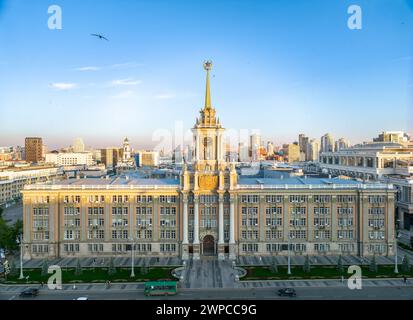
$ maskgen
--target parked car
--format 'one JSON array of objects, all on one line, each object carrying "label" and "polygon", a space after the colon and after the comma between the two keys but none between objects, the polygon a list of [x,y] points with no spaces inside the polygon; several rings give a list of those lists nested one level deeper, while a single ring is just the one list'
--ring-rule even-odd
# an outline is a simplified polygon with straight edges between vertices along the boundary
[{"label": "parked car", "polygon": [[292,288],[284,288],[279,290],[278,291],[278,295],[281,296],[286,296],[295,297],[296,295],[296,291]]},{"label": "parked car", "polygon": [[26,289],[20,293],[20,296],[23,297],[34,297],[38,295],[39,291],[37,288],[28,288],[30,289]]}]

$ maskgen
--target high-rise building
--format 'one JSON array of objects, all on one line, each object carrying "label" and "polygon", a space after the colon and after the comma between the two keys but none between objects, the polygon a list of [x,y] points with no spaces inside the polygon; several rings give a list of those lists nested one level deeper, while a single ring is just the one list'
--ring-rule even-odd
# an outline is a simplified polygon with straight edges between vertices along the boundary
[{"label": "high-rise building", "polygon": [[250,137],[250,157],[252,161],[258,161],[260,158],[261,138],[262,137],[258,134],[252,134]]},{"label": "high-rise building", "polygon": [[122,150],[123,149],[115,148],[103,148],[105,149],[101,149],[101,163],[105,164],[106,168],[113,168],[117,165],[119,160],[121,159],[120,154]]},{"label": "high-rise building", "polygon": [[320,145],[321,152],[333,152],[335,151],[334,146],[335,148],[334,141],[334,137],[328,133],[327,133],[321,137],[321,147]]},{"label": "high-rise building", "polygon": [[28,162],[34,162],[36,163],[42,161],[43,159],[42,155],[43,151],[43,145],[42,138],[36,137],[26,137],[25,140],[25,153],[26,155],[25,160]]},{"label": "high-rise building", "polygon": [[292,143],[294,144],[288,144],[288,152],[287,150],[288,156],[288,161],[289,163],[296,162],[300,161],[300,148],[298,144],[296,143]]},{"label": "high-rise building", "polygon": [[311,139],[307,145],[306,158],[307,161],[317,161],[319,160],[320,148],[320,144],[318,140],[316,139]]},{"label": "high-rise building", "polygon": [[77,138],[74,140],[73,147],[73,152],[77,153],[84,152],[85,150],[85,146],[83,141],[82,138]]},{"label": "high-rise building", "polygon": [[298,143],[300,148],[300,153],[306,153],[308,141],[309,141],[309,138],[303,134],[299,134],[299,139]]},{"label": "high-rise building", "polygon": [[249,148],[247,144],[243,142],[240,142],[239,144],[238,151],[239,161],[242,162],[246,162],[250,161],[249,152]]},{"label": "high-rise building", "polygon": [[270,141],[268,141],[267,144],[267,155],[269,156],[273,156],[274,154],[274,144]]},{"label": "high-rise building", "polygon": [[336,152],[342,150],[342,149],[346,149],[349,148],[350,145],[348,140],[344,139],[345,138],[341,138],[335,142],[335,150]]}]

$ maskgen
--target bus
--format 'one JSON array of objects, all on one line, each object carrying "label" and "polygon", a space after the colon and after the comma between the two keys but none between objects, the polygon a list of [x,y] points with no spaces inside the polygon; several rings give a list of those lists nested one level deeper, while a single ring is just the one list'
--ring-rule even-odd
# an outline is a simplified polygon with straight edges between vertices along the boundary
[{"label": "bus", "polygon": [[146,282],[145,285],[144,289],[144,293],[146,296],[167,295],[173,295],[177,294],[177,282],[175,281],[153,281],[151,282]]}]

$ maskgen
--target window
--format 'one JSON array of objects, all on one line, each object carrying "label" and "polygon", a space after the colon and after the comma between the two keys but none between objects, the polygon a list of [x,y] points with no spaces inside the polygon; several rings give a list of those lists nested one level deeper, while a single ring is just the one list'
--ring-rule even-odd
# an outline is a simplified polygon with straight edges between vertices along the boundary
[{"label": "window", "polygon": [[371,204],[384,203],[385,201],[385,196],[379,195],[381,196],[376,195],[378,196],[368,196],[368,202]]},{"label": "window", "polygon": [[329,195],[314,195],[314,202],[319,203],[327,203],[331,201],[331,196]]},{"label": "window", "polygon": [[294,219],[291,219],[290,222],[290,226],[294,227],[299,226],[306,226],[306,218],[298,218]]},{"label": "window", "polygon": [[161,230],[160,234],[160,238],[163,239],[175,239],[176,237],[176,231],[174,230]]},{"label": "window", "polygon": [[298,214],[305,215],[306,213],[306,207],[292,207],[291,210],[291,214]]},{"label": "window", "polygon": [[176,252],[176,244],[160,244],[160,251],[163,252]]},{"label": "window", "polygon": [[282,214],[282,207],[267,207],[266,209],[266,213],[267,215],[274,214]]},{"label": "window", "polygon": [[307,196],[303,195],[290,195],[289,198],[289,202],[292,203],[302,203],[307,201]]},{"label": "window", "polygon": [[64,251],[67,252],[79,252],[79,244],[64,244]]},{"label": "window", "polygon": [[355,249],[355,245],[351,243],[339,243],[339,250],[342,252],[353,252]]},{"label": "window", "polygon": [[172,195],[165,196],[167,195],[162,195],[159,197],[160,203],[176,203],[177,199],[178,198],[174,195],[170,196]]},{"label": "window", "polygon": [[317,215],[317,214],[328,215],[330,212],[330,208],[328,207],[314,207],[314,214]]},{"label": "window", "polygon": [[337,213],[340,214],[353,214],[353,207],[338,207],[337,209]]},{"label": "window", "polygon": [[89,252],[103,252],[103,244],[88,244],[88,248]]},{"label": "window", "polygon": [[283,234],[282,230],[266,230],[266,239],[269,240],[274,239],[278,239],[282,238]]},{"label": "window", "polygon": [[337,202],[340,203],[353,203],[354,201],[354,196],[352,195],[337,195]]},{"label": "window", "polygon": [[258,244],[243,244],[242,247],[242,251],[245,252],[257,252],[258,250]]},{"label": "window", "polygon": [[305,239],[307,236],[306,230],[290,230],[289,233],[290,238],[301,239]]},{"label": "window", "polygon": [[380,208],[382,207],[378,208],[369,208],[368,210],[368,214],[373,215],[371,214],[378,215],[384,215],[384,208]]},{"label": "window", "polygon": [[330,244],[322,243],[318,243],[314,244],[314,250],[318,252],[326,252],[330,251]]},{"label": "window", "polygon": [[242,195],[241,198],[241,202],[244,203],[258,203],[259,198],[258,195]]},{"label": "window", "polygon": [[266,198],[266,202],[269,203],[278,203],[282,202],[282,196],[280,195],[267,195]]}]

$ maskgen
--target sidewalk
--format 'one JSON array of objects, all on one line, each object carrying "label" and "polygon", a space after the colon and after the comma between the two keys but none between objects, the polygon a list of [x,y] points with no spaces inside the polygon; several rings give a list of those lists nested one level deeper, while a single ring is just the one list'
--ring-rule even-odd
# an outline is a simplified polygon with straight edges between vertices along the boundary
[{"label": "sidewalk", "polygon": [[[343,282],[337,279],[298,280],[255,280],[241,281],[237,284],[239,288],[248,288],[271,287],[340,287],[347,286],[348,278],[344,278]],[[400,278],[388,278],[386,279],[362,279],[362,286],[369,287],[395,287],[393,286],[413,287],[413,279],[408,277],[407,283],[404,283],[404,280]]]}]

